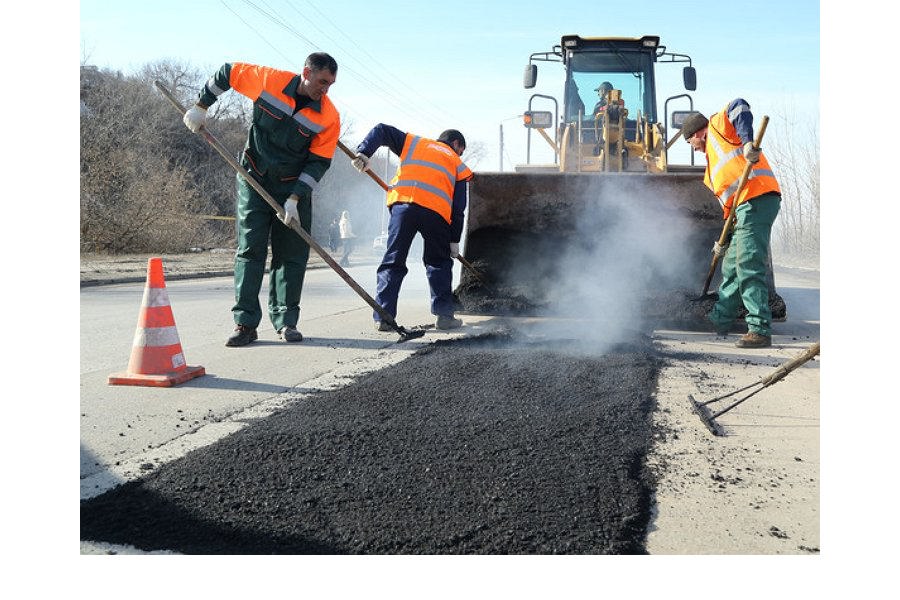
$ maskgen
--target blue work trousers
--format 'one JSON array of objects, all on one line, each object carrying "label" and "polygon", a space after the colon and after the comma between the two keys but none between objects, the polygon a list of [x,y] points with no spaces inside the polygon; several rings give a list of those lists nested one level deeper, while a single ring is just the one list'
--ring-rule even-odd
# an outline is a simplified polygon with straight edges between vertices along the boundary
[{"label": "blue work trousers", "polygon": [[[427,208],[412,203],[396,203],[391,206],[386,251],[377,271],[377,290],[375,301],[396,319],[398,299],[402,282],[408,271],[406,262],[410,247],[416,234],[420,233],[424,241],[423,261],[430,289],[431,303],[431,314],[453,316],[454,306],[452,291],[452,272],[453,262],[450,256],[451,231],[450,224],[437,213]],[[373,319],[380,322],[381,318],[377,312],[373,312]]]}]

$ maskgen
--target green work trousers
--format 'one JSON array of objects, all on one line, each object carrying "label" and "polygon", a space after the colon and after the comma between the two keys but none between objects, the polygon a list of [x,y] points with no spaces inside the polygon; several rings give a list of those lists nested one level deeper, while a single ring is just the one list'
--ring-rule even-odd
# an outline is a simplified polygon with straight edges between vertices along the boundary
[{"label": "green work trousers", "polygon": [[722,259],[722,281],[718,291],[718,300],[708,317],[718,331],[728,331],[733,323],[742,303],[748,312],[744,319],[749,331],[766,336],[771,336],[771,310],[769,305],[768,270],[771,229],[780,208],[781,198],[779,194],[767,193],[738,205],[731,242]]},{"label": "green work trousers", "polygon": [[[235,303],[232,309],[235,323],[256,328],[262,319],[259,295],[265,270],[268,247],[271,239],[272,256],[270,265],[268,310],[272,325],[278,330],[286,326],[296,327],[299,321],[300,311],[299,303],[309,255],[309,246],[295,231],[283,224],[276,212],[239,174],[237,180],[237,248],[234,273]],[[282,205],[293,190],[295,181],[283,182],[263,178],[261,182],[265,190]],[[298,209],[302,227],[308,234],[311,226],[311,201],[308,196],[299,200]]]}]

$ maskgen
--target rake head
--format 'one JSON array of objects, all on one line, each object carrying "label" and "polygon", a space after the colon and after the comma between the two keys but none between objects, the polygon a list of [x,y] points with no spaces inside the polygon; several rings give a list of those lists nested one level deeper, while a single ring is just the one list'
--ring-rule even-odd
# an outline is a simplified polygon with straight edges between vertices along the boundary
[{"label": "rake head", "polygon": [[714,421],[713,416],[705,405],[697,402],[689,393],[688,398],[692,405],[692,411],[697,415],[712,434],[716,436],[724,436],[725,434],[720,425]]}]

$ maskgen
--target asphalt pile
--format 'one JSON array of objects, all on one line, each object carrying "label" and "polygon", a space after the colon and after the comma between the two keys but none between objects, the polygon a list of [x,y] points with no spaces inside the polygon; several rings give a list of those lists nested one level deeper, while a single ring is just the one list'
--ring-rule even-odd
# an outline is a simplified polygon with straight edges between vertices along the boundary
[{"label": "asphalt pile", "polygon": [[581,352],[568,340],[531,340],[497,335],[434,343],[395,366],[367,375],[340,389],[305,396],[289,407],[219,441],[81,504],[81,539],[131,545],[144,550],[171,550],[188,554],[642,554],[651,512],[653,477],[644,466],[652,439],[651,416],[660,361],[648,340],[640,336],[599,357]]}]

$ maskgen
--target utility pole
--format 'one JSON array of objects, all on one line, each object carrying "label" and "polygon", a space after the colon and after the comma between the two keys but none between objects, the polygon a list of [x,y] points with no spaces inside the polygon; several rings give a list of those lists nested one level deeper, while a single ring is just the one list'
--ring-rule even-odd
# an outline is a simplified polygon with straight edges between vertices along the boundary
[{"label": "utility pole", "polygon": [[503,157],[504,147],[503,126],[502,121],[499,126],[499,135],[500,133],[499,142],[499,171],[503,173]]}]

